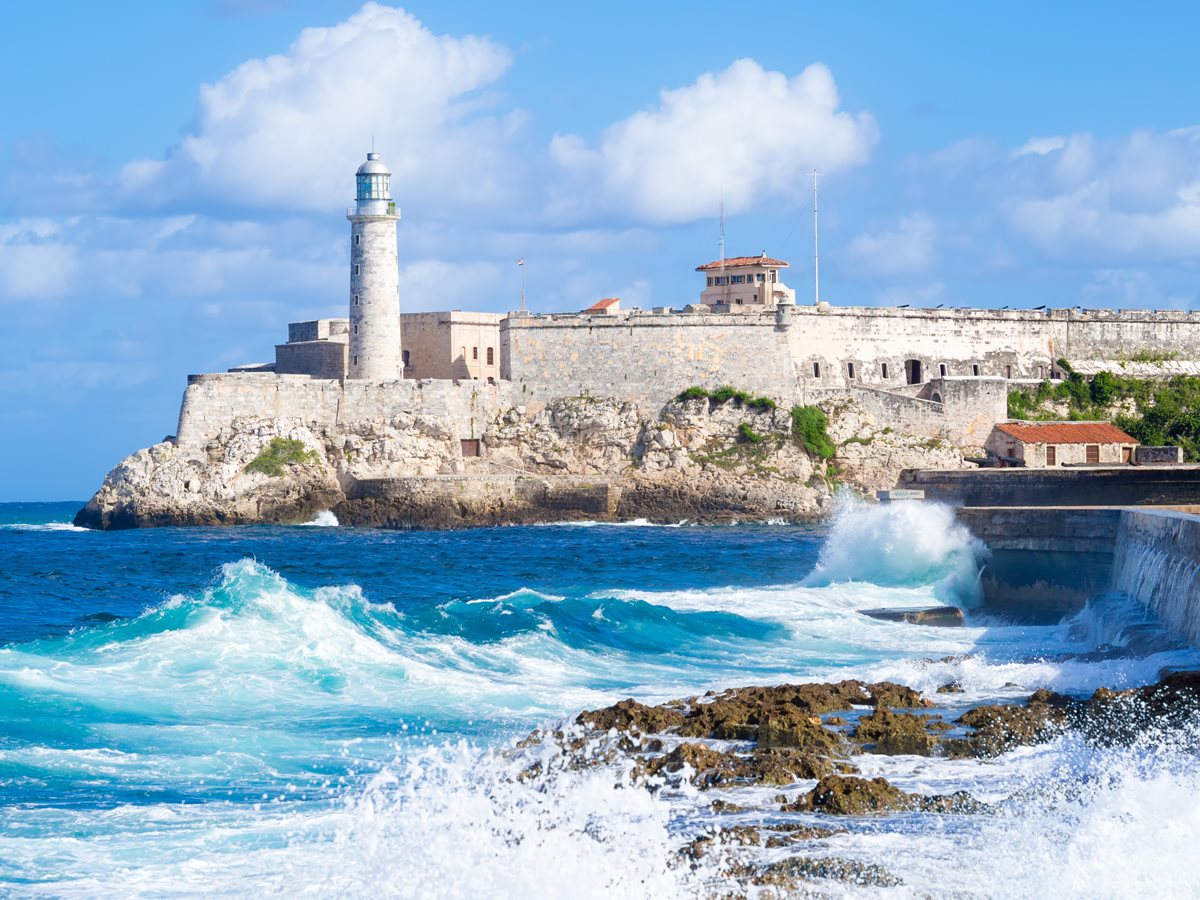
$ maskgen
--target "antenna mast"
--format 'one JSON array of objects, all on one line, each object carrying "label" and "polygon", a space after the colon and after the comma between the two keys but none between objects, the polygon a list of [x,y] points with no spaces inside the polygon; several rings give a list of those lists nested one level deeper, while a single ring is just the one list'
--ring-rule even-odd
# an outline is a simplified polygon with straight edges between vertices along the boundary
[{"label": "antenna mast", "polygon": [[725,273],[725,260],[726,256],[725,243],[725,230],[724,215],[723,190],[722,188],[720,203],[720,234],[719,238],[720,266],[721,280],[724,285],[722,295],[727,302],[729,290],[728,283]]},{"label": "antenna mast", "polygon": [[814,169],[812,173],[814,245],[814,306],[819,303],[819,231],[818,208],[818,172]]}]

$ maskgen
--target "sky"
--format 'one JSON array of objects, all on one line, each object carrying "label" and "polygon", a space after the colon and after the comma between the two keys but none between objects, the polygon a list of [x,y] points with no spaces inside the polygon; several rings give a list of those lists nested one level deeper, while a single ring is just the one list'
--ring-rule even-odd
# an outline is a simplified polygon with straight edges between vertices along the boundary
[{"label": "sky", "polygon": [[812,301],[812,170],[820,171],[821,299],[839,305],[1195,308],[1200,300],[1200,208],[1199,7],[1190,3],[769,3],[658,3],[412,2],[402,6],[329,0],[195,0],[37,4],[13,0],[0,19],[0,500],[87,499],[122,456],[174,433],[186,375],[272,359],[289,321],[346,315],[352,174],[373,144],[395,174],[402,310],[513,310],[519,303],[523,257],[532,312],[571,311],[613,295],[629,306],[683,306],[703,288],[695,266],[717,258],[722,203],[728,256],[766,253],[792,263],[786,279],[802,303]]}]

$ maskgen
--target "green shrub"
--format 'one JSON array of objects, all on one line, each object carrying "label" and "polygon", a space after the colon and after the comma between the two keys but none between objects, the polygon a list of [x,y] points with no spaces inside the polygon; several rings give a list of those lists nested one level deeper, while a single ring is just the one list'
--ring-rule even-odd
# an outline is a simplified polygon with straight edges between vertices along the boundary
[{"label": "green shrub", "polygon": [[811,454],[825,460],[832,459],[836,452],[836,448],[828,434],[828,423],[825,413],[817,406],[794,406],[791,411],[791,423],[792,435]]},{"label": "green shrub", "polygon": [[759,444],[765,442],[765,436],[755,431],[748,422],[743,422],[739,424],[738,433],[738,439],[740,443]]},{"label": "green shrub", "polygon": [[680,401],[685,401],[697,399],[706,399],[710,397],[710,392],[705,388],[698,386],[691,386],[680,393],[676,399]]},{"label": "green shrub", "polygon": [[765,410],[773,410],[777,408],[777,404],[773,399],[764,396],[751,399],[746,402],[746,406],[756,409]]},{"label": "green shrub", "polygon": [[1117,379],[1110,373],[1106,371],[1101,371],[1094,376],[1090,386],[1090,400],[1097,405],[1106,406],[1116,397],[1118,389]]},{"label": "green shrub", "polygon": [[753,399],[747,392],[725,385],[710,394],[710,398],[718,404],[727,402],[732,399],[737,406],[747,405]]},{"label": "green shrub", "polygon": [[283,476],[285,466],[296,464],[315,464],[320,462],[320,455],[315,451],[308,450],[301,440],[276,437],[250,462],[246,465],[244,471],[248,473],[257,472],[273,477]]}]

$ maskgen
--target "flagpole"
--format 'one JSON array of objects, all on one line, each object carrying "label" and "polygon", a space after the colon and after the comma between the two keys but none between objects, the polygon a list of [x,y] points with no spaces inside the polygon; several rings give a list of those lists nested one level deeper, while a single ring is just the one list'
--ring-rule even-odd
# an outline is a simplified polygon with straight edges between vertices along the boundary
[{"label": "flagpole", "polygon": [[521,312],[525,313],[525,261],[523,257],[516,261],[521,270]]}]

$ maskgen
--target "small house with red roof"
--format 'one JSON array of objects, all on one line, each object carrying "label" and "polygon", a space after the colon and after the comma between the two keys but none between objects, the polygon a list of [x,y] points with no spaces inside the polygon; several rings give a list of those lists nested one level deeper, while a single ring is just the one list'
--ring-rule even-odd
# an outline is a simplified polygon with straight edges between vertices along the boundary
[{"label": "small house with red roof", "polygon": [[620,313],[620,298],[603,298],[581,312],[584,315],[616,315]]},{"label": "small house with red roof", "polygon": [[1050,467],[1080,465],[1119,465],[1133,462],[1137,440],[1109,422],[1028,422],[1010,421],[995,425],[985,444],[985,448],[993,455],[1001,458],[1023,460],[1026,467]]},{"label": "small house with red roof", "polygon": [[757,256],[730,257],[699,265],[696,270],[705,274],[706,284],[699,302],[722,311],[743,312],[760,312],[784,304],[795,304],[795,292],[782,282],[779,271],[789,266],[788,262],[768,257],[765,252]]}]

